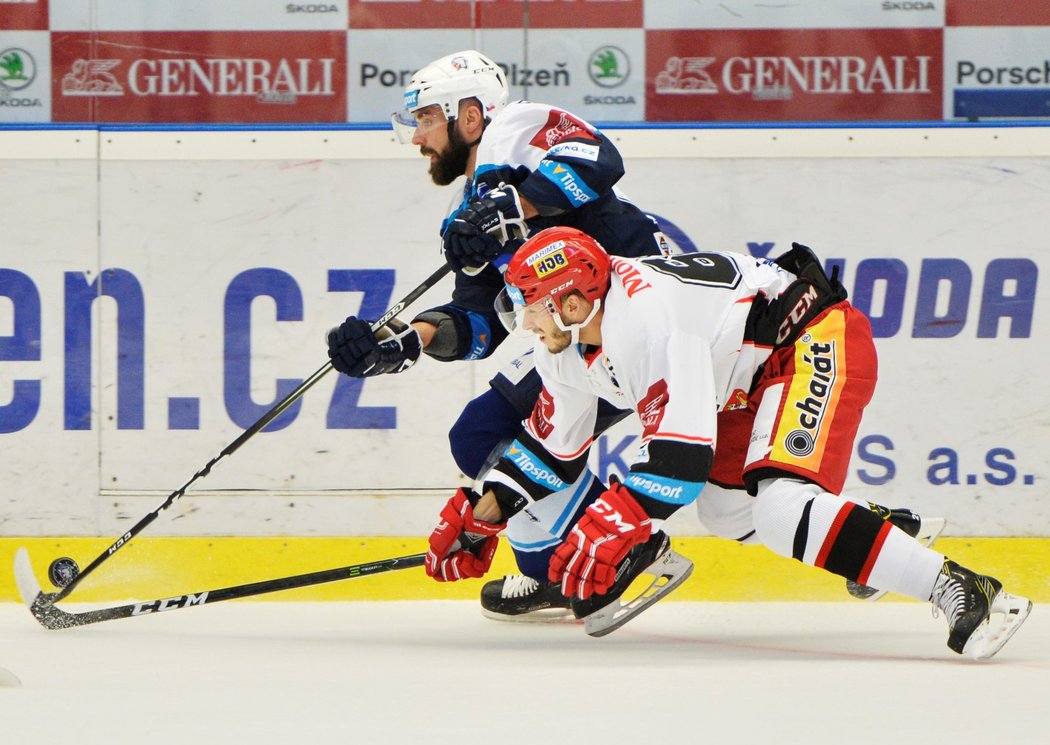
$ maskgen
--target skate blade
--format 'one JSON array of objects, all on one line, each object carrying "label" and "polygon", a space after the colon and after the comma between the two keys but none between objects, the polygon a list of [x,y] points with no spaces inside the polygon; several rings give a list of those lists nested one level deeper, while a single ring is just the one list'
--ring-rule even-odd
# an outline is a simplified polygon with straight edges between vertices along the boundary
[{"label": "skate blade", "polygon": [[930,547],[941,534],[946,526],[946,522],[945,518],[921,518],[921,522],[919,531],[915,538],[924,547]]},{"label": "skate blade", "polygon": [[[930,547],[942,533],[946,525],[946,518],[921,518],[920,528],[915,538],[923,547]],[[871,602],[875,602],[885,595],[887,591],[878,589],[847,580],[847,589],[850,595],[855,598]]]},{"label": "skate blade", "polygon": [[1028,599],[1000,591],[993,600],[989,619],[976,629],[963,647],[962,654],[976,660],[989,659],[999,651],[1020,627],[1031,612],[1033,605]]},{"label": "skate blade", "polygon": [[513,623],[550,623],[577,622],[570,608],[549,608],[513,615],[496,613],[482,608],[481,612],[483,616],[491,620]]},{"label": "skate blade", "polygon": [[690,560],[672,550],[668,550],[641,573],[654,576],[653,581],[635,598],[625,603],[618,598],[584,618],[585,632],[591,637],[599,637],[609,634],[622,626],[682,584],[692,573],[693,565]]}]

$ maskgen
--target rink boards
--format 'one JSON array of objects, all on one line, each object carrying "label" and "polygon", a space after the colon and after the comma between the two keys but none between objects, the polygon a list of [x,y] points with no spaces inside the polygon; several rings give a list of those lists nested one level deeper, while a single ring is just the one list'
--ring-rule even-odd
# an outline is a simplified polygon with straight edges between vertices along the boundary
[{"label": "rink boards", "polygon": [[[70,551],[83,563],[148,513],[325,360],[324,332],[351,312],[374,318],[432,272],[440,260],[436,229],[454,190],[430,185],[417,150],[396,145],[387,131],[309,130],[107,130],[0,131],[5,175],[19,196],[0,205],[0,445],[3,457],[0,504],[4,536],[81,536],[98,549]],[[1050,130],[1042,127],[881,127],[609,129],[628,161],[623,191],[656,215],[679,247],[773,257],[799,239],[840,270],[853,302],[870,315],[880,357],[880,385],[859,433],[846,487],[853,495],[948,518],[947,536],[1047,536],[1050,517],[1046,388],[1033,383],[1046,360],[1045,195],[1050,189]],[[448,453],[447,430],[469,399],[483,391],[496,367],[521,348],[506,344],[495,360],[440,365],[427,358],[405,375],[357,381],[330,374],[268,429],[248,441],[113,560],[115,564],[161,535],[239,545],[227,536],[307,545],[330,536],[400,554],[396,536],[425,537],[445,499],[464,481]],[[591,463],[602,478],[628,467],[638,446],[629,426],[599,439]],[[690,509],[675,517],[677,536],[705,535]],[[423,298],[420,308],[442,303],[450,293],[447,281]],[[126,581],[152,566],[193,566],[180,559],[115,573]],[[258,560],[262,576],[283,572],[283,563]],[[354,563],[325,553],[318,565]]]},{"label": "rink boards", "polygon": [[[316,538],[205,538],[141,537],[128,544],[83,582],[70,599],[77,602],[104,602],[157,599],[426,552],[426,540],[414,537]],[[717,601],[851,601],[840,578],[773,554],[763,547],[745,546],[712,537],[674,538],[674,548],[695,562],[694,574],[668,600]],[[1050,563],[1050,538],[941,538],[934,547],[959,562],[997,577],[1013,592],[1039,602],[1050,601],[1050,585],[1044,568]],[[420,567],[261,596],[257,600],[288,601],[476,599],[483,581],[475,580],[444,584],[429,579]],[[108,540],[93,538],[15,538],[0,538],[0,567],[10,567],[17,547],[27,546],[42,588],[50,589],[46,574],[49,562],[60,556],[72,556],[83,566],[108,546]],[[515,571],[511,553],[503,542],[487,580]],[[0,602],[18,599],[11,572],[0,570]]]}]

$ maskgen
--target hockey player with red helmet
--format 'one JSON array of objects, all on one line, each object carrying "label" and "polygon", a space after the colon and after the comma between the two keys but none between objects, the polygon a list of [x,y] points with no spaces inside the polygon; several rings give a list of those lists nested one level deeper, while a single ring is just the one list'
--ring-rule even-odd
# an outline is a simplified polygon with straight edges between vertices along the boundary
[{"label": "hockey player with red helmet", "polygon": [[[753,496],[752,522],[759,541],[775,552],[855,581],[930,602],[948,618],[950,649],[977,659],[992,657],[1027,618],[1032,603],[1004,591],[1001,581],[970,571],[920,543],[860,502],[841,495],[857,429],[877,382],[877,359],[868,319],[846,301],[843,287],[824,273],[811,250],[798,244],[774,262],[732,253],[696,253],[639,259],[611,258],[593,238],[572,228],[552,228],[532,236],[509,262],[498,310],[509,329],[532,336],[543,390],[525,429],[484,479],[483,494],[464,495],[463,527],[468,534],[492,535],[491,527],[545,499],[557,481],[570,482],[581,468],[594,433],[599,400],[634,410],[642,425],[642,447],[622,482],[614,480],[574,527],[551,561],[550,575],[575,602],[597,606],[586,619],[589,632],[606,634],[679,583],[684,573],[660,528],[682,506],[703,500],[709,480],[735,486]],[[657,576],[639,606],[594,600],[644,572]],[[468,552],[448,529],[434,532],[428,563],[454,563]]]}]

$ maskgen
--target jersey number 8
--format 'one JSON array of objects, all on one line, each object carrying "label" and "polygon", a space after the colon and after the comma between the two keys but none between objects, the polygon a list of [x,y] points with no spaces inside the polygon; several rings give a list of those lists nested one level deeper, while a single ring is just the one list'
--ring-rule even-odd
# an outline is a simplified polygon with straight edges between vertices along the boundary
[{"label": "jersey number 8", "polygon": [[733,258],[725,254],[713,253],[692,253],[679,255],[672,257],[653,257],[644,259],[643,263],[659,272],[670,276],[684,283],[733,289],[738,285],[741,279],[741,273]]}]

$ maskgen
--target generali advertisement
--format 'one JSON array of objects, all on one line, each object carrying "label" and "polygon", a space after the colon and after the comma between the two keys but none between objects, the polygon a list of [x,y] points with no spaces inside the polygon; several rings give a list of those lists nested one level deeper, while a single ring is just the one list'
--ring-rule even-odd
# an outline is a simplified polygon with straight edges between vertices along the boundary
[{"label": "generali advertisement", "polygon": [[651,120],[712,121],[831,121],[936,120],[941,118],[942,29],[930,29],[841,31],[843,30],[744,30],[731,33],[703,30],[646,32],[647,67],[652,73],[647,80],[646,112]]},{"label": "generali advertisement", "polygon": [[[37,158],[4,160],[4,174],[18,198],[0,201],[4,240],[0,245],[0,513],[5,533],[115,534],[124,520],[154,508],[327,361],[326,331],[352,314],[374,320],[440,266],[438,227],[459,185],[437,188],[426,177],[427,161],[412,151],[378,158],[365,133],[341,132],[348,148],[339,158],[300,146],[320,142],[315,133],[284,134],[302,157],[251,156],[243,143],[260,133],[216,132],[189,157],[152,155],[186,133],[106,131],[100,159],[58,160],[44,140]],[[1050,408],[1037,374],[1046,367],[1047,322],[1045,202],[1050,186],[1048,158],[956,157],[715,158],[685,150],[659,157],[627,157],[622,192],[654,216],[683,249],[733,251],[760,259],[775,257],[799,240],[839,271],[854,304],[870,317],[880,360],[880,382],[857,439],[846,487],[849,494],[947,517],[953,535],[1029,535],[1046,531]],[[271,534],[422,535],[432,527],[438,505],[464,480],[450,456],[447,434],[469,400],[485,391],[495,370],[527,346],[513,337],[491,361],[444,363],[424,358],[405,373],[357,380],[331,372],[194,486],[158,532]],[[601,436],[592,449],[592,466],[602,478],[625,471],[640,452],[636,426]],[[446,278],[400,317],[447,302],[452,282]],[[54,139],[91,133],[57,131],[40,135]]]},{"label": "generali advertisement", "polygon": [[220,34],[189,32],[116,32],[100,34],[82,32],[52,33],[52,86],[53,120],[60,122],[106,121],[113,122],[330,122],[346,121],[345,32],[306,31],[302,32],[228,32]]},{"label": "generali advertisement", "polygon": [[0,122],[56,122],[172,124],[337,123],[385,125],[412,73],[433,59],[467,48],[482,49],[506,71],[510,95],[563,106],[596,123],[641,122],[924,122],[940,120],[1010,121],[1050,119],[1050,87],[1036,71],[1050,64],[1044,38],[1050,27],[1050,4],[1042,0],[796,0],[788,4],[734,0],[706,3],[653,0],[329,0],[321,3],[278,0],[0,0]]}]

